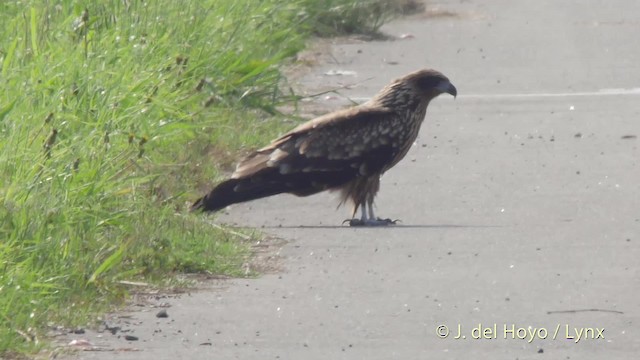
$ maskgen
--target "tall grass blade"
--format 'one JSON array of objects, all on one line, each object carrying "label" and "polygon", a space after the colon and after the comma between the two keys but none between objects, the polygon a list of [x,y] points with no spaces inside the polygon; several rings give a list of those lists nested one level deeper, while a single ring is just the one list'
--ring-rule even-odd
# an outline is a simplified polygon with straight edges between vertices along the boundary
[{"label": "tall grass blade", "polygon": [[3,81],[6,81],[7,74],[9,70],[12,61],[14,57],[15,53],[18,43],[18,37],[15,37],[8,48],[7,52],[4,59],[2,69],[2,73]]},{"label": "tall grass blade", "polygon": [[30,25],[31,45],[33,54],[37,56],[38,54],[38,39],[37,16],[36,8],[31,6],[30,16]]},{"label": "tall grass blade", "polygon": [[96,279],[106,272],[114,268],[121,262],[126,248],[126,244],[123,244],[114,251],[108,258],[104,260],[101,264],[94,272],[90,278],[88,283],[92,283],[96,281]]}]

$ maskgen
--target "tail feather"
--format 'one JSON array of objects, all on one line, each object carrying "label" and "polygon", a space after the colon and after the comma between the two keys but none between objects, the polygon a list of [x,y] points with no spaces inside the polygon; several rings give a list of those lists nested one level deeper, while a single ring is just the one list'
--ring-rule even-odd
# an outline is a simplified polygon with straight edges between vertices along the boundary
[{"label": "tail feather", "polygon": [[301,172],[283,175],[279,173],[278,169],[268,169],[244,178],[227,180],[221,183],[205,196],[195,201],[190,210],[211,212],[220,210],[229,205],[248,201],[283,193],[291,193],[298,196],[307,196],[342,185],[350,180],[354,175],[350,172],[313,172],[309,173]]},{"label": "tail feather", "polygon": [[205,196],[195,201],[191,207],[191,211],[197,211],[199,210],[209,212],[217,211],[222,209],[229,205],[261,198],[281,193],[289,190],[283,184],[273,183],[265,183],[258,186],[255,184],[250,184],[252,179],[230,179],[221,183]]}]

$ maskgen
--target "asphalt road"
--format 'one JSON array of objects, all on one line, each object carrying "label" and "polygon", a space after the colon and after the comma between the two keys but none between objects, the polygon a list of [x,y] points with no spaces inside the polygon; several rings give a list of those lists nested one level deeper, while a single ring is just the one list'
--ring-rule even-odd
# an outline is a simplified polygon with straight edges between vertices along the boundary
[{"label": "asphalt road", "polygon": [[[338,202],[331,193],[301,199],[286,195],[235,206],[215,220],[255,227],[289,241],[279,250],[281,270],[255,279],[230,280],[209,285],[209,289],[176,298],[156,300],[170,304],[168,319],[155,318],[156,309],[144,308],[116,321],[140,340],[126,342],[122,336],[83,334],[96,346],[115,351],[79,352],[81,359],[478,359],[633,359],[640,351],[640,138],[640,19],[640,2],[632,0],[461,1],[430,1],[430,12],[393,22],[383,30],[402,39],[378,42],[348,41],[332,46],[330,61],[318,65],[299,82],[311,93],[347,84],[340,94],[360,101],[372,95],[389,80],[419,68],[432,67],[445,73],[459,89],[457,100],[444,96],[432,102],[419,139],[402,163],[384,175],[377,204],[379,216],[402,219],[401,225],[391,228],[357,229],[339,226],[349,211],[335,208]],[[346,102],[332,94],[315,100],[319,107],[335,108]],[[348,71],[342,76],[324,75],[331,71]]]}]

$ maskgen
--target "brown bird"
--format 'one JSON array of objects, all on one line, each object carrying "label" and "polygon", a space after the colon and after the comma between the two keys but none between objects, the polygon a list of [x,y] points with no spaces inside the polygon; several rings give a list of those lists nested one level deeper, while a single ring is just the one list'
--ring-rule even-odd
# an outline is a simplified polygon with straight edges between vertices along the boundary
[{"label": "brown bird", "polygon": [[[219,184],[210,193],[196,201],[192,206],[191,210],[217,211],[231,204],[243,202],[282,193],[290,193],[299,196],[307,196],[327,190],[341,190],[341,204],[350,201],[353,205],[352,217],[349,221],[350,226],[373,226],[394,224],[393,220],[376,218],[373,211],[374,199],[379,189],[381,175],[399,162],[407,153],[417,136],[430,101],[442,93],[457,95],[456,87],[442,74],[434,70],[420,70],[395,80],[382,89],[375,97],[361,105],[327,114],[302,124],[275,140],[269,145],[254,152],[239,163],[231,178]],[[354,218],[359,207],[361,211],[361,219]]]}]

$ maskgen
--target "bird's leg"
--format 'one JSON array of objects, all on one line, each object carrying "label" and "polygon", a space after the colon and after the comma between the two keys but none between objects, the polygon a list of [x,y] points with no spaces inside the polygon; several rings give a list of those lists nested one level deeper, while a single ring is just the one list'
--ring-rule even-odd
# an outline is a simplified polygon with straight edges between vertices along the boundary
[{"label": "bird's leg", "polygon": [[369,215],[369,219],[372,220],[376,219],[375,214],[374,216],[373,203],[371,200],[369,203],[368,201]]},{"label": "bird's leg", "polygon": [[[375,217],[373,206],[375,197],[379,189],[380,176],[378,174],[368,177],[361,177],[352,182],[343,192],[343,196],[353,202],[354,206],[352,215],[352,219],[343,221],[348,222],[350,226],[386,226],[395,224],[397,222],[390,219],[383,219]],[[360,206],[361,214],[360,220],[354,216]]]}]

